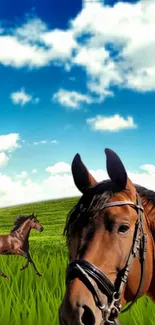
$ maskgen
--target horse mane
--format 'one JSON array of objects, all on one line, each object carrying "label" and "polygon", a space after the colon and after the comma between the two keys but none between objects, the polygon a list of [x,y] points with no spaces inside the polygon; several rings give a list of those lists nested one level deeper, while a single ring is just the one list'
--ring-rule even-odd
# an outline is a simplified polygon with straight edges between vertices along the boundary
[{"label": "horse mane", "polygon": [[[85,226],[86,227],[89,223],[88,221],[94,219],[98,212],[102,210],[107,200],[118,190],[114,184],[111,180],[106,180],[96,185],[89,188],[85,194],[83,194],[75,206],[68,213],[64,230],[64,234],[66,237],[68,244],[71,239],[77,232],[80,234],[80,230]],[[140,196],[144,196],[148,200],[155,204],[155,192],[144,187],[136,184],[134,184],[137,191]]]},{"label": "horse mane", "polygon": [[155,203],[155,192],[152,190],[150,190],[142,186],[135,184],[134,185],[137,191],[140,196],[143,196],[150,201],[152,201],[152,203]]},{"label": "horse mane", "polygon": [[14,227],[11,231],[10,233],[14,232],[16,230],[27,220],[33,218],[35,218],[34,214],[26,216],[21,215],[17,216],[14,222]]}]

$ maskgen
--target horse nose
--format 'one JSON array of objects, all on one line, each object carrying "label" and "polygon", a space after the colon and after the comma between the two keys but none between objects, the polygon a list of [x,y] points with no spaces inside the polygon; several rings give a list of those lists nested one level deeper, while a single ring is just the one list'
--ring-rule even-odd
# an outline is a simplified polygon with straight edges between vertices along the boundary
[{"label": "horse nose", "polygon": [[97,318],[96,320],[95,315],[90,307],[86,305],[80,306],[80,305],[74,309],[70,308],[69,310],[67,309],[63,309],[63,304],[62,304],[59,309],[59,324],[62,325],[74,325],[72,324],[81,325],[94,325],[99,324],[102,322],[97,322],[96,324]]},{"label": "horse nose", "polygon": [[80,308],[80,325],[95,325],[95,316],[93,312],[89,306],[85,305],[81,307]]},{"label": "horse nose", "polygon": [[40,230],[42,232],[44,229],[43,225]]}]

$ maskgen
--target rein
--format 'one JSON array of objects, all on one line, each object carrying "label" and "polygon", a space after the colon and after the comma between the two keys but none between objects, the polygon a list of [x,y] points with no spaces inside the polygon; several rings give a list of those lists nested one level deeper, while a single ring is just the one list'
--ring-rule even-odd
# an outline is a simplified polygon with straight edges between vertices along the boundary
[{"label": "rein", "polygon": [[[138,298],[143,284],[144,278],[144,273],[145,261],[147,238],[145,231],[144,233],[143,220],[143,209],[139,195],[137,193],[137,205],[131,201],[120,201],[112,202],[105,204],[103,208],[113,207],[120,206],[129,205],[137,210],[138,216],[137,223],[136,221],[133,240],[133,244],[131,249],[125,266],[123,270],[119,271],[114,285],[107,276],[94,265],[83,259],[77,259],[69,263],[67,271],[66,284],[77,277],[85,284],[92,294],[96,305],[101,311],[102,315],[102,319],[108,324],[115,324],[120,325],[118,318],[119,314],[129,310]],[[138,254],[141,266],[141,275],[139,285],[133,301],[122,311],[121,310],[122,307],[120,297],[123,290],[124,286],[127,281],[130,269],[130,266],[133,260]],[[108,304],[104,304],[100,296],[100,291],[107,296]]]}]

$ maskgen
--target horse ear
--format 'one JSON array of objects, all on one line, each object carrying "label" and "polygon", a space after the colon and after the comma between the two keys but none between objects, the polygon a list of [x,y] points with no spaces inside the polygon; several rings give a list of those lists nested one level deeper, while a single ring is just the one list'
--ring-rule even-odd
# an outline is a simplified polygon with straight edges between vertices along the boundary
[{"label": "horse ear", "polygon": [[34,212],[33,212],[30,219],[33,219],[34,217]]},{"label": "horse ear", "polygon": [[83,163],[79,154],[76,154],[72,162],[71,169],[72,169],[72,173],[74,181],[75,184],[78,189],[83,193],[91,186],[97,184],[97,182],[94,178],[89,172],[85,165]]},{"label": "horse ear", "polygon": [[110,149],[106,148],[105,150],[106,158],[107,171],[109,176],[114,183],[115,183],[122,188],[120,189],[125,189],[127,186],[128,178],[127,173],[123,164],[121,160],[117,154],[113,151]]}]

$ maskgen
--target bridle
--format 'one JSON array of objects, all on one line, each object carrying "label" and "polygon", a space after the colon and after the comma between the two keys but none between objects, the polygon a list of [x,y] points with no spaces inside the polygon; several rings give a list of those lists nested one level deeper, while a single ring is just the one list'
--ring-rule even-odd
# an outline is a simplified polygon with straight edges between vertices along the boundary
[{"label": "bridle", "polygon": [[[66,284],[73,279],[78,278],[85,284],[92,294],[96,305],[101,311],[102,317],[106,324],[120,324],[118,320],[119,314],[128,310],[135,302],[138,298],[143,284],[144,276],[145,259],[147,239],[146,233],[144,232],[143,221],[143,209],[139,195],[137,193],[137,205],[131,201],[121,201],[111,202],[104,205],[103,209],[111,207],[129,205],[136,210],[137,210],[138,216],[135,226],[132,248],[131,249],[125,266],[122,270],[118,272],[116,280],[114,285],[107,276],[94,265],[83,259],[78,259],[74,260],[69,264],[67,269]],[[138,251],[141,267],[141,275],[139,285],[133,301],[121,312],[121,301],[120,297],[123,290],[124,286],[127,281],[130,269],[130,266],[133,260],[138,254]],[[107,304],[104,304],[100,296],[100,291],[107,296],[108,302]]]}]

